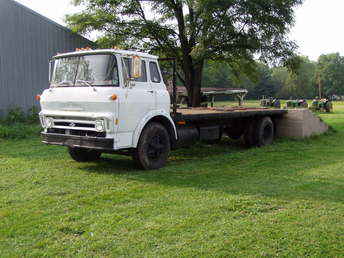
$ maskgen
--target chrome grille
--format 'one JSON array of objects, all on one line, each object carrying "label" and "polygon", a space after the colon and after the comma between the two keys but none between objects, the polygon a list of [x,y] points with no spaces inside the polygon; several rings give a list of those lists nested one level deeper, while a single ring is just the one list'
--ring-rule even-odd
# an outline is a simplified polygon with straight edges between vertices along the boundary
[{"label": "chrome grille", "polygon": [[87,131],[81,130],[71,130],[61,129],[49,128],[51,129],[47,129],[47,133],[58,134],[70,135],[79,136],[95,137],[102,138],[106,138],[106,133],[104,132]]},{"label": "chrome grille", "polygon": [[76,118],[55,117],[52,117],[53,121],[53,128],[60,129],[75,130],[92,131],[96,131],[95,128],[95,120],[86,119]]},{"label": "chrome grille", "polygon": [[[97,137],[105,138],[106,136],[106,132],[98,132],[95,127],[96,121],[96,119],[76,117],[65,117],[47,116],[53,120],[53,124],[52,127],[47,130],[49,134],[50,133],[70,135],[78,136]],[[105,120],[104,123],[106,125]]]}]

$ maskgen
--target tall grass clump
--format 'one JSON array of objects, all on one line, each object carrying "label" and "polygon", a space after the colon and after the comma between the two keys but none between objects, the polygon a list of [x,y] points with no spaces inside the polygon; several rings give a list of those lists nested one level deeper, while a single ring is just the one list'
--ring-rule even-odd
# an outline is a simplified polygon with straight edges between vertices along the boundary
[{"label": "tall grass clump", "polygon": [[0,119],[0,139],[21,139],[35,136],[39,135],[40,129],[38,111],[37,107],[32,107],[25,113],[22,108],[18,107],[13,108],[8,110],[5,116]]}]

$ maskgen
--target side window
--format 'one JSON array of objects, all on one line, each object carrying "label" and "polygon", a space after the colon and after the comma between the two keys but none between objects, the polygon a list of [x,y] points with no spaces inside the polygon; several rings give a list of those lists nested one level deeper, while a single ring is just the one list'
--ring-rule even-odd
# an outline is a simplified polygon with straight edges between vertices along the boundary
[{"label": "side window", "polygon": [[128,78],[132,77],[130,75],[130,59],[128,58],[122,58],[122,66],[123,78]]},{"label": "side window", "polygon": [[151,81],[155,83],[160,83],[161,81],[161,77],[159,71],[158,66],[156,62],[150,62],[149,67],[150,69]]},{"label": "side window", "polygon": [[141,65],[142,76],[139,78],[135,79],[135,81],[140,82],[147,82],[147,74],[146,67],[146,63],[143,59],[142,62],[142,67]]},{"label": "side window", "polygon": [[116,64],[115,64],[113,72],[114,73],[113,76],[113,81],[114,85],[119,86],[119,74],[118,69],[117,60],[115,59]]},{"label": "side window", "polygon": [[[123,76],[125,76],[125,77],[129,75],[130,78],[132,73],[131,68],[131,64],[132,60],[129,58],[123,58]],[[142,76],[140,78],[136,78],[135,81],[138,82],[147,82],[147,76],[146,63],[143,59],[142,61]]]}]

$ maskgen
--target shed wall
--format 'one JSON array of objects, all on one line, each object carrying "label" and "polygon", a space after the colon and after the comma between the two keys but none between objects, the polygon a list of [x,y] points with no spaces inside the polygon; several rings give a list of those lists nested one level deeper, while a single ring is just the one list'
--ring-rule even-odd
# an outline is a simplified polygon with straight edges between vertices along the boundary
[{"label": "shed wall", "polygon": [[34,99],[34,96],[41,93],[44,89],[48,87],[49,59],[57,53],[61,53],[75,50],[77,48],[92,46],[92,42],[72,32],[60,25],[11,0],[0,0],[0,115],[10,108],[16,107],[20,107],[26,110],[37,104]]}]

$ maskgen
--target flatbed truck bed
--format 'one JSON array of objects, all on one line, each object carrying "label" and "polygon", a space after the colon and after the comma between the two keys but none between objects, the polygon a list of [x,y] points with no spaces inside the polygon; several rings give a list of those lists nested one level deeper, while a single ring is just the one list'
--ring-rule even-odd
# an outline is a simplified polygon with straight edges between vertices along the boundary
[{"label": "flatbed truck bed", "polygon": [[171,116],[176,126],[178,135],[178,140],[175,145],[176,147],[183,146],[187,146],[198,140],[209,141],[216,141],[221,139],[223,135],[226,135],[233,139],[237,139],[242,138],[247,146],[264,146],[272,143],[274,137],[275,125],[275,121],[280,118],[289,111],[282,109],[263,108],[259,107],[255,108],[235,107],[202,107],[198,108],[178,108]]},{"label": "flatbed truck bed", "polygon": [[215,123],[219,121],[226,122],[229,120],[244,118],[251,118],[267,116],[274,117],[280,117],[287,113],[288,111],[284,109],[259,108],[254,108],[232,107],[218,107],[216,108],[185,108],[177,109],[177,113],[172,115],[173,120],[178,123],[179,121],[183,121],[191,123],[196,122],[208,121],[209,122],[213,121]]}]

